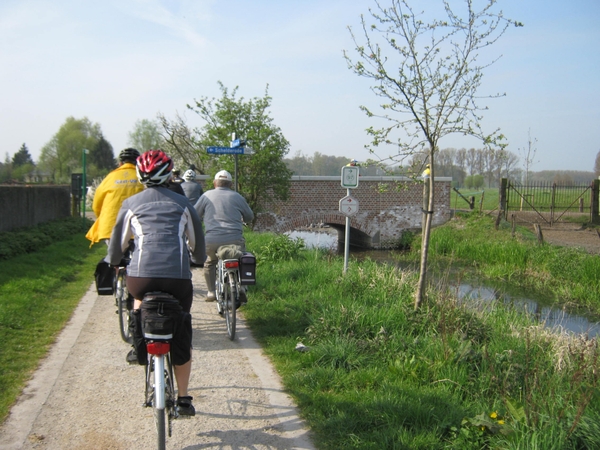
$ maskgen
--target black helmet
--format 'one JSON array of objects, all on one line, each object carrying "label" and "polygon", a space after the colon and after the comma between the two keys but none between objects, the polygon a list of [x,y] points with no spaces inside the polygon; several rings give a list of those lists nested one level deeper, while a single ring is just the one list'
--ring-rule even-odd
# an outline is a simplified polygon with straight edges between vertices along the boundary
[{"label": "black helmet", "polygon": [[140,154],[138,150],[134,148],[126,148],[120,152],[119,157],[120,162],[124,163],[125,162],[136,163],[136,159],[140,156]]}]

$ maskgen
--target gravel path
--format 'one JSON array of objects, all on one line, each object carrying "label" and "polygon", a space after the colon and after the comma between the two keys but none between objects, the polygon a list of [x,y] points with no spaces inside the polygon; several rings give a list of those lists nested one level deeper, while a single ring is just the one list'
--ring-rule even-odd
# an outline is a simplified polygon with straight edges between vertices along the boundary
[{"label": "gravel path", "polygon": [[[152,409],[143,407],[144,369],[140,366],[129,366],[124,360],[129,347],[120,338],[113,297],[97,297],[93,285],[80,303],[72,318],[12,409],[9,417],[0,429],[0,449],[131,449],[154,448],[156,439]],[[238,331],[235,342],[228,339],[224,319],[217,314],[215,304],[203,302],[206,289],[201,269],[194,269],[195,298],[192,309],[194,336],[193,366],[189,389],[197,412],[195,418],[176,420],[173,425],[173,436],[167,440],[167,449],[313,449],[308,429],[298,417],[294,403],[283,391],[279,378],[246,327],[243,318],[238,314]]]}]

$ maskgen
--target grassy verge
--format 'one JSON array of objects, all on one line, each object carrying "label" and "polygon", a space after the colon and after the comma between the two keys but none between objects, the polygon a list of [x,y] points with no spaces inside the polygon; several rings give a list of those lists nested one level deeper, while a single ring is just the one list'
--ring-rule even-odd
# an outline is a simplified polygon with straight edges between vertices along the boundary
[{"label": "grassy verge", "polygon": [[[84,293],[89,289],[96,263],[106,251],[99,245],[90,250],[89,243],[84,236],[84,231],[74,235],[70,233],[58,233],[53,239],[64,239],[45,246],[34,253],[30,253],[0,261],[0,361],[0,422],[5,419],[11,406],[27,381],[71,315]],[[59,221],[49,228],[66,230],[64,221]],[[40,236],[39,228],[30,230],[34,236]],[[21,237],[27,235],[27,229],[18,232]]]},{"label": "grassy verge", "polygon": [[[258,284],[251,292],[245,315],[254,333],[274,362],[284,382],[315,434],[318,449],[354,448],[359,449],[461,449],[598,448],[600,444],[600,417],[597,364],[600,351],[595,340],[589,342],[553,334],[532,322],[519,312],[500,304],[492,304],[481,310],[460,304],[447,293],[431,292],[427,304],[417,312],[413,311],[413,298],[416,274],[366,261],[352,264],[344,277],[342,258],[320,251],[296,251],[279,236],[265,243],[266,235],[249,235],[247,246],[259,256]],[[295,351],[300,341],[309,351]],[[487,261],[489,253],[479,253]],[[277,246],[284,257],[278,257]]]},{"label": "grassy verge", "polygon": [[[549,245],[539,245],[533,233],[521,227],[513,238],[510,229],[510,224],[503,222],[497,231],[492,218],[475,214],[460,214],[446,225],[432,230],[429,255],[433,264],[445,263],[463,266],[482,277],[505,282],[528,289],[534,289],[544,292],[546,297],[572,311],[584,311],[600,317],[600,258],[579,249]],[[420,241],[416,238],[412,255],[407,257],[418,258]]]},{"label": "grassy verge", "polygon": [[[258,256],[258,285],[252,288],[244,313],[254,333],[272,359],[286,386],[315,434],[318,449],[473,449],[492,448],[515,449],[545,448],[578,449],[600,447],[600,409],[597,368],[600,351],[596,340],[588,341],[552,334],[510,307],[497,303],[478,309],[458,303],[446,290],[431,290],[427,304],[417,312],[412,309],[416,273],[373,263],[353,261],[343,276],[343,258],[321,250],[303,250],[301,244],[282,236],[248,233],[247,246]],[[90,284],[94,266],[105,249],[98,245],[91,251],[82,235],[56,243],[37,253],[13,258],[0,265],[0,337],[2,344],[0,380],[3,415]],[[493,222],[467,217],[435,230],[432,240],[432,271],[439,260],[464,261],[485,273],[485,267],[506,267],[496,273],[517,273],[517,277],[528,277],[529,251],[535,251],[534,239],[525,232],[514,240],[507,229],[491,230]],[[565,290],[574,290],[575,280],[582,276],[573,263],[562,266]],[[542,273],[560,265],[564,255],[558,250],[540,248],[549,253]],[[307,351],[295,350],[300,341]]]}]

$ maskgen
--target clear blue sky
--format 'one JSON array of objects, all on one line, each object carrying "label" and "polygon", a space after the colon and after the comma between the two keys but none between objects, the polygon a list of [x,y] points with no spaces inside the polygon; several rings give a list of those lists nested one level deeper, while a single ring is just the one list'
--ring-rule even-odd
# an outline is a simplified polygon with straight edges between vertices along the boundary
[{"label": "clear blue sky", "polygon": [[[218,80],[231,89],[239,85],[238,95],[248,98],[263,96],[267,83],[273,100],[271,115],[291,144],[290,157],[298,151],[311,157],[315,152],[364,160],[370,156],[362,147],[369,141],[364,129],[379,124],[359,111],[359,105],[377,103],[367,81],[349,71],[341,52],[354,48],[346,26],[358,27],[361,13],[367,15],[372,0],[95,0],[3,0],[0,4],[0,159],[15,153],[25,142],[36,161],[43,146],[51,139],[69,115],[99,123],[106,138],[117,152],[128,145],[128,134],[138,119],[154,119],[158,111],[172,118],[177,113],[185,115],[191,125],[199,125],[196,116],[184,106],[199,97],[219,97]],[[486,72],[482,94],[506,92],[505,98],[485,101],[490,110],[485,113],[484,125],[490,130],[500,127],[514,153],[527,146],[528,131],[537,142],[537,161],[531,170],[592,170],[600,144],[600,0],[498,0],[498,6],[507,17],[524,22],[525,28],[512,28],[491,51],[503,57]],[[472,147],[478,144],[458,135],[441,142],[441,147]],[[442,0],[410,0],[416,9],[426,9]],[[461,4],[463,0],[449,0],[452,5]]]}]

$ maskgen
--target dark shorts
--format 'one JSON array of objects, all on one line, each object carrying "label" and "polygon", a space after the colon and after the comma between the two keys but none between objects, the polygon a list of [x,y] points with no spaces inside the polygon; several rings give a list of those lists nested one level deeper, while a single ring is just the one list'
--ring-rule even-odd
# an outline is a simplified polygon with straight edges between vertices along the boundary
[{"label": "dark shorts", "polygon": [[155,291],[160,291],[168,293],[172,295],[179,300],[183,310],[186,313],[182,325],[173,337],[171,348],[171,356],[174,365],[182,365],[186,363],[191,359],[192,339],[192,329],[190,312],[193,298],[193,285],[191,280],[181,279],[169,279],[151,278],[131,277],[127,276],[127,287],[131,295],[137,299],[143,299],[145,293]]}]

